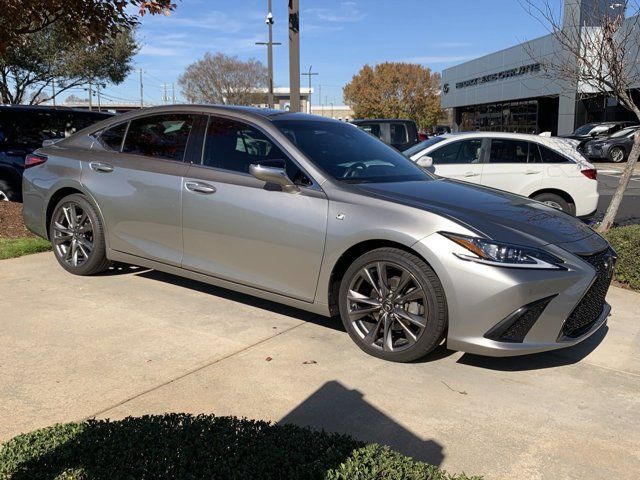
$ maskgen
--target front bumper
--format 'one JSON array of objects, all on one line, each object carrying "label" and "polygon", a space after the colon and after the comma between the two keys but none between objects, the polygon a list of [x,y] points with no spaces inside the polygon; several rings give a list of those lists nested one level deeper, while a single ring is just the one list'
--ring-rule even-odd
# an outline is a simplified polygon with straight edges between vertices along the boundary
[{"label": "front bumper", "polygon": [[[598,279],[598,271],[583,258],[557,246],[549,245],[545,248],[565,261],[566,270],[537,270],[497,267],[461,260],[453,253],[464,253],[463,249],[439,234],[434,234],[413,246],[431,265],[439,276],[446,293],[449,315],[447,342],[448,348],[483,355],[500,357],[535,353],[572,346],[586,339],[605,324],[611,310],[610,306],[603,301],[595,319],[589,322],[574,335],[566,336],[565,323]],[[524,306],[534,304],[544,299],[548,299],[543,309],[518,341],[497,341],[495,335],[490,334],[497,326]]]}]

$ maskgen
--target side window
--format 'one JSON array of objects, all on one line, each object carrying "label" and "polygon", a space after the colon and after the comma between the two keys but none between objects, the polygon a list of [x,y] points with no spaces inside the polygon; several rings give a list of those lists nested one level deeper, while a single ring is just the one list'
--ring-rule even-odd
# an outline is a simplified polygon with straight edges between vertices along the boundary
[{"label": "side window", "polygon": [[490,152],[489,163],[527,163],[528,159],[529,146],[529,142],[512,140],[496,139],[492,139]]},{"label": "side window", "polygon": [[373,135],[379,138],[381,138],[381,132],[380,125],[378,124],[362,124],[364,125],[359,125],[359,129],[360,128],[364,131]]},{"label": "side window", "polygon": [[120,152],[122,147],[122,143],[126,130],[127,124],[129,123],[125,122],[110,128],[104,131],[98,138],[98,140],[102,146],[106,149],[114,151]]},{"label": "side window", "polygon": [[434,165],[463,164],[480,163],[481,159],[481,155],[482,139],[473,139],[469,140],[455,142],[445,145],[429,154],[433,159]]},{"label": "side window", "polygon": [[295,163],[290,160],[270,139],[260,131],[249,125],[229,119],[210,117],[206,135],[202,161],[203,165],[235,172],[248,174],[250,165],[255,164],[285,168],[288,176],[296,183],[300,185],[310,185],[311,182]]},{"label": "side window", "polygon": [[406,125],[401,123],[390,123],[390,139],[392,144],[403,144],[408,142],[408,135]]},{"label": "side window", "polygon": [[534,143],[529,143],[529,156],[528,163],[541,163],[542,161],[538,144]]},{"label": "side window", "polygon": [[122,152],[178,161],[182,161],[190,131],[194,121],[195,116],[186,114],[164,114],[140,118],[131,121],[124,143]]},{"label": "side window", "polygon": [[572,163],[571,161],[560,154],[556,152],[545,146],[539,145],[542,161],[544,163]]}]

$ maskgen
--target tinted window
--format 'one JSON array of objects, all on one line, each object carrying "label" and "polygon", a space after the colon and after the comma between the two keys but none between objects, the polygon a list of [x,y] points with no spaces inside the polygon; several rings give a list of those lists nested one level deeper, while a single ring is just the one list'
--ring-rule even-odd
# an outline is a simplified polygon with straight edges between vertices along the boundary
[{"label": "tinted window", "polygon": [[423,150],[431,146],[443,141],[447,139],[447,137],[433,137],[419,143],[408,149],[403,152],[404,156],[410,157]]},{"label": "tinted window", "polygon": [[489,163],[527,163],[529,152],[529,142],[512,140],[498,139],[492,139],[490,152]]},{"label": "tinted window", "polygon": [[124,144],[123,152],[179,161],[183,160],[187,142],[194,119],[194,115],[180,114],[162,114],[131,120]]},{"label": "tinted window", "polygon": [[392,123],[388,126],[390,126],[390,140],[391,144],[403,144],[408,142],[408,134],[407,129],[405,124],[399,123]]},{"label": "tinted window", "polygon": [[268,137],[254,127],[240,122],[210,116],[203,155],[203,165],[248,174],[250,165],[257,164],[285,168],[288,176],[296,183],[304,185],[312,184],[311,182],[294,162],[289,159]]},{"label": "tinted window", "polygon": [[274,120],[273,122],[311,161],[333,178],[350,183],[407,181],[414,180],[423,180],[431,178],[412,162],[397,151],[351,125],[328,121],[306,121]]},{"label": "tinted window", "polygon": [[572,162],[560,154],[542,145],[539,145],[541,155],[543,163],[572,163]]},{"label": "tinted window", "polygon": [[481,159],[481,155],[482,139],[471,139],[469,140],[455,142],[445,145],[429,154],[433,159],[434,165],[461,164],[480,163]]},{"label": "tinted window", "polygon": [[363,125],[358,125],[358,127],[362,129],[362,130],[375,136],[379,138],[381,138],[381,132],[380,125],[378,124],[365,124]]},{"label": "tinted window", "polygon": [[122,141],[124,137],[128,123],[122,123],[104,131],[99,137],[99,142],[106,148],[115,151],[120,151],[122,146]]}]

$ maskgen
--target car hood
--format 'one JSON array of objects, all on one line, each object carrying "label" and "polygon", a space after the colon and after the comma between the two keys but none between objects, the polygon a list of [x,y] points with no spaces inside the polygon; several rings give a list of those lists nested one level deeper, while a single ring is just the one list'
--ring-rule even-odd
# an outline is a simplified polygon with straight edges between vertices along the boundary
[{"label": "car hood", "polygon": [[570,251],[582,253],[601,250],[607,246],[606,242],[590,228],[578,219],[541,203],[524,197],[497,190],[448,179],[437,179],[430,181],[360,184],[355,187],[363,194],[380,198],[438,214],[458,222],[486,237],[499,241],[517,244],[539,246],[550,244],[561,244]]}]

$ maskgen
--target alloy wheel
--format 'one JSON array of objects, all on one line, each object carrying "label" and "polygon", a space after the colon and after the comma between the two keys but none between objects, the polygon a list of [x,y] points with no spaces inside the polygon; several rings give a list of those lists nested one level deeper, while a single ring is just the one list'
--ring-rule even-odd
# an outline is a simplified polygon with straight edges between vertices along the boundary
[{"label": "alloy wheel", "polygon": [[0,191],[0,201],[4,201],[8,202],[9,200],[9,198],[7,194],[1,190]]},{"label": "alloy wheel", "polygon": [[618,148],[614,148],[611,152],[611,160],[616,163],[622,162],[624,158],[624,153],[622,149]]},{"label": "alloy wheel", "polygon": [[349,321],[357,334],[366,345],[387,352],[399,352],[412,347],[424,333],[427,323],[428,304],[425,292],[412,274],[404,268],[394,263],[379,261],[367,265],[357,272],[350,284],[347,296]]},{"label": "alloy wheel", "polygon": [[67,202],[60,206],[54,219],[52,241],[57,257],[70,267],[79,267],[86,263],[90,258],[94,247],[93,228],[93,224],[89,215],[81,206],[74,202]]},{"label": "alloy wheel", "polygon": [[546,200],[548,201],[544,201],[543,203],[553,208],[558,210],[563,211],[563,209],[561,205],[556,202],[551,200]]}]

